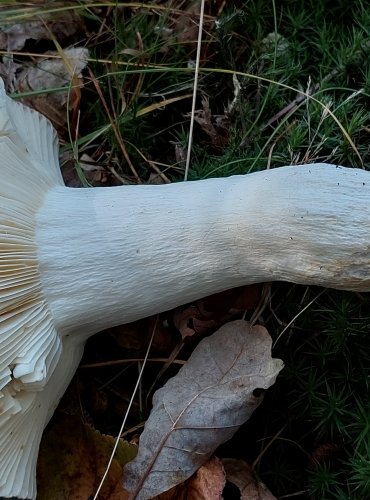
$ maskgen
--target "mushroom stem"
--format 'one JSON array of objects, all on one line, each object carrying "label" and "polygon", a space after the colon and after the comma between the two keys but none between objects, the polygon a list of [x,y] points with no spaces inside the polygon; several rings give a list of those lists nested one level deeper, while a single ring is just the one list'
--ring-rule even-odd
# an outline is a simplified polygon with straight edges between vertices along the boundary
[{"label": "mushroom stem", "polygon": [[370,291],[370,174],[366,171],[321,164],[285,167],[242,176],[160,186],[133,186],[112,188],[72,189],[64,187],[59,168],[57,138],[52,126],[44,117],[8,98],[0,82],[0,498],[36,498],[36,461],[42,432],[77,367],[85,340],[97,331],[163,311],[212,293],[250,283],[278,280],[358,291]]},{"label": "mushroom stem", "polygon": [[102,329],[141,318],[225,289],[251,283],[280,280],[349,290],[370,291],[370,175],[366,171],[321,164],[279,168],[243,176],[158,186],[139,186],[87,189],[54,188],[50,190],[37,216],[36,238],[42,287],[57,329],[63,334],[72,333],[86,337]]}]

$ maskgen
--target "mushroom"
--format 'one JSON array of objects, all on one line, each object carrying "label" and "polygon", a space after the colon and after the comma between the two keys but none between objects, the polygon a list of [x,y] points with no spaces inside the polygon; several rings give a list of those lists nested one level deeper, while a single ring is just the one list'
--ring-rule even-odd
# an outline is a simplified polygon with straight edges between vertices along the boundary
[{"label": "mushroom", "polygon": [[86,338],[100,330],[160,312],[222,290],[251,283],[279,280],[359,291],[370,291],[370,177],[367,171],[323,164],[289,166],[241,176],[158,186],[132,186],[86,189],[65,188],[59,169],[57,136],[46,118],[7,97],[2,85],[0,92],[0,450],[0,497],[36,498],[35,474],[37,455],[42,432],[78,365]]}]

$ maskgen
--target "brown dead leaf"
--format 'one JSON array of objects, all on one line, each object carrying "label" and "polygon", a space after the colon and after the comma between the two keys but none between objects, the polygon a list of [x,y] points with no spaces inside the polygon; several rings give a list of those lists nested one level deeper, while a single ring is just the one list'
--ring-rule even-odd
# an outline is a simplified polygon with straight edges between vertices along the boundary
[{"label": "brown dead leaf", "polygon": [[241,496],[240,495],[240,500],[276,500],[276,498],[258,478],[252,468],[247,463],[242,460],[232,459],[222,459],[222,463],[224,467],[226,475],[228,481],[232,483],[239,488]]},{"label": "brown dead leaf", "polygon": [[34,66],[24,67],[17,75],[13,83],[17,92],[25,93],[71,86],[70,90],[52,92],[38,96],[36,95],[21,99],[25,104],[38,111],[49,119],[60,134],[63,133],[68,117],[68,110],[77,108],[79,104],[80,89],[83,83],[81,75],[82,70],[86,67],[89,54],[88,50],[84,48],[72,48],[63,50],[63,58],[57,53],[49,53],[47,57]]},{"label": "brown dead leaf", "polygon": [[165,182],[163,178],[162,178],[160,174],[151,172],[153,173],[150,173],[149,178],[147,182],[147,184],[152,185],[161,185],[165,184]]},{"label": "brown dead leaf", "polygon": [[244,286],[231,289],[208,296],[198,301],[199,308],[204,317],[211,317],[220,324],[226,321],[235,314],[239,314],[247,310],[251,310],[257,306],[260,300],[262,291],[262,286],[257,284]]},{"label": "brown dead leaf", "polygon": [[220,444],[228,440],[249,417],[260,403],[263,398],[254,395],[255,389],[266,389],[273,384],[283,365],[280,360],[271,358],[271,339],[266,329],[260,325],[252,327],[249,323],[240,320],[226,324],[210,337],[202,340],[192,354],[187,363],[174,378],[170,379],[164,387],[156,392],[153,398],[153,409],[142,433],[137,457],[124,468],[125,487],[136,500],[147,499],[166,491],[190,477],[199,467],[205,463]]},{"label": "brown dead leaf", "polygon": [[162,494],[155,497],[155,500],[222,500],[222,493],[226,483],[225,473],[221,461],[216,457],[212,457],[209,461],[199,468],[197,472],[190,478],[183,483]]},{"label": "brown dead leaf", "polygon": [[202,109],[196,110],[194,116],[194,120],[199,124],[202,129],[208,136],[210,140],[212,146],[217,149],[222,149],[226,146],[228,139],[228,135],[227,120],[225,116],[218,116],[214,117],[211,111],[208,98],[202,98]]},{"label": "brown dead leaf", "polygon": [[172,350],[176,344],[177,341],[165,327],[161,321],[157,321],[156,316],[152,316],[131,323],[115,327],[109,330],[110,335],[114,338],[118,345],[120,347],[131,352],[144,352],[146,350],[154,329],[155,329],[154,337],[152,343],[152,349],[154,352],[166,354]]},{"label": "brown dead leaf", "polygon": [[80,33],[85,31],[83,19],[73,11],[66,11],[61,15],[54,14],[33,20],[28,19],[27,22],[15,23],[0,27],[0,50],[9,51],[19,51],[23,49],[28,40],[49,40],[53,38],[57,39],[59,43],[61,43],[76,33]]},{"label": "brown dead leaf", "polygon": [[325,461],[336,456],[341,452],[341,448],[338,444],[329,442],[321,444],[314,449],[310,455],[309,468],[314,470],[317,469],[320,464]]},{"label": "brown dead leaf", "polygon": [[101,165],[94,160],[89,154],[83,153],[80,158],[78,164],[83,172],[87,182],[92,185],[95,186],[99,185],[99,183],[104,183],[107,177],[106,169]]},{"label": "brown dead leaf", "polygon": [[[58,420],[53,422],[44,435],[40,450],[38,465],[38,500],[85,500],[91,497],[95,492],[109,460],[115,441],[113,437],[101,434],[89,426],[84,424],[78,417],[65,415]],[[100,500],[125,500],[127,495],[122,486],[122,466],[135,456],[137,447],[121,440],[115,457],[99,497]]]},{"label": "brown dead leaf", "polygon": [[189,479],[188,492],[187,498],[190,500],[217,500],[222,498],[222,492],[225,486],[226,482],[224,470],[221,462],[218,458],[213,457],[197,471],[193,477]]},{"label": "brown dead leaf", "polygon": [[180,333],[183,339],[195,334],[204,335],[215,329],[239,314],[256,307],[260,300],[262,289],[261,285],[249,285],[247,286],[239,287],[214,294],[199,300],[193,305],[188,306],[184,309],[180,308],[175,309],[172,318],[173,323]]},{"label": "brown dead leaf", "polygon": [[205,334],[209,331],[217,327],[217,322],[211,319],[205,319],[200,310],[199,309],[198,305],[192,305],[184,309],[179,308],[174,311],[172,319],[174,326],[177,328],[181,335],[182,339],[193,336],[195,334]]},{"label": "brown dead leaf", "polygon": [[[172,27],[178,41],[185,43],[192,43],[195,45],[197,40],[199,27],[199,16],[201,8],[201,4],[200,0],[196,0],[189,3],[185,9],[181,13],[178,17],[172,17],[173,23]],[[214,24],[214,19],[205,15],[203,22],[203,30],[210,30],[212,25]]]}]

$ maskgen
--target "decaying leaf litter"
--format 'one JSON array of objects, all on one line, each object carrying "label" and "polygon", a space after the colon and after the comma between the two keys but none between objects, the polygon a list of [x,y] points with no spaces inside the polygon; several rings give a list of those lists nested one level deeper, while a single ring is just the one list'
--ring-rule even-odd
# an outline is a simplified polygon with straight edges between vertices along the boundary
[{"label": "decaying leaf litter", "polygon": [[[64,86],[71,86],[71,91],[60,93],[57,100],[50,104],[45,96],[36,99],[41,103],[39,108],[35,107],[44,113],[50,119],[55,119],[54,123],[60,133],[62,138],[66,139],[67,136],[66,131],[69,112],[69,125],[73,125],[72,133],[74,140],[78,135],[78,120],[74,114],[80,108],[81,91],[86,80],[86,73],[84,77],[81,74],[86,66],[88,55],[87,49],[81,49],[77,54],[77,58],[75,52],[69,53],[65,46],[62,57],[60,50],[54,50],[52,54],[48,50],[41,61],[31,65],[31,67],[25,68],[23,64],[14,61],[8,58],[3,58],[3,62],[0,69],[0,73],[7,78],[12,74],[12,79],[7,83],[13,91],[30,93],[45,88]],[[126,403],[125,398],[129,396],[124,392],[128,389],[120,387],[119,394],[116,398],[110,394],[104,394],[105,386],[110,386],[108,392],[115,393],[114,381],[99,385],[99,375],[97,379],[91,382],[96,390],[90,392],[91,399],[88,403],[96,420],[101,422],[105,420],[108,413],[115,413],[116,417],[123,413]],[[198,123],[203,131],[208,137],[207,141],[211,148],[217,149],[223,147],[228,138],[225,126],[223,121],[211,116],[207,101],[203,101],[198,111],[197,117]],[[166,350],[166,346],[176,350],[176,343],[171,335],[172,332],[177,330],[174,325],[178,324],[175,318],[184,316],[184,311],[176,311],[174,315],[169,315],[165,320],[165,328],[162,324],[158,329],[162,332],[160,341],[158,341],[157,351],[165,358],[170,354]],[[117,176],[112,175],[112,170],[105,168],[107,158],[110,154],[102,146],[99,157],[94,151],[94,157],[88,156],[86,165],[93,165],[93,171],[104,172],[97,181],[107,185],[117,180]],[[2,40],[7,40],[1,49],[10,52],[22,50],[30,35],[29,30],[33,27],[28,25],[26,32],[22,34],[19,27],[13,32],[6,33]],[[194,320],[199,314],[198,305],[193,305],[189,311],[185,308],[185,317],[189,318],[188,322],[182,322],[185,327],[183,334],[184,338],[192,331],[199,332],[199,328]],[[46,26],[46,31],[42,32],[39,24],[34,27],[35,37],[49,39],[48,33],[51,31],[56,38],[60,41],[61,34],[65,34],[65,26],[61,29],[54,26]],[[140,322],[136,336],[135,334],[135,325],[133,328],[134,333],[131,341],[131,345],[126,346],[127,350],[136,353],[140,351],[141,335],[140,328],[143,328],[143,323]],[[218,325],[217,313],[213,317],[208,315],[207,319],[203,318],[206,324],[202,323],[202,334],[208,333],[215,329]],[[109,348],[115,345],[116,339],[121,339],[124,337],[118,331],[112,334],[112,341],[110,346],[103,346],[108,354],[106,360],[111,358]],[[50,80],[40,81],[40,72],[51,71],[53,78]],[[76,32],[78,33],[85,28],[80,20],[76,20]],[[79,180],[71,175],[70,185],[78,184]],[[266,301],[262,300],[262,296],[258,296],[261,301],[258,305],[263,309],[266,305]],[[35,105],[35,96],[28,99],[28,104]],[[193,350],[193,345],[189,346],[185,345],[184,352]],[[53,106],[60,110],[54,118]],[[81,380],[79,383],[81,387],[86,385],[86,380]],[[63,63],[56,66],[53,65],[53,60]],[[125,380],[125,372],[117,375]],[[83,415],[84,419],[89,421],[90,417],[87,415]],[[177,496],[172,498],[180,498],[179,490],[177,490]],[[77,59],[81,63],[80,67],[76,66]],[[62,75],[58,75],[59,71],[58,67],[63,71]],[[98,395],[91,396],[91,392],[96,392]],[[229,318],[233,316],[234,311],[230,312]],[[117,168],[117,164],[113,162],[113,168]],[[41,87],[37,87],[36,83],[41,83]],[[196,314],[193,314],[195,306],[197,310]],[[102,425],[113,426],[114,425],[110,423]],[[70,65],[75,69],[72,73]],[[153,372],[149,372],[149,378],[151,377]],[[67,35],[73,37],[73,32]],[[226,122],[231,118],[226,116]],[[217,498],[216,493],[212,493],[213,496]],[[89,168],[86,168],[85,172],[89,172]],[[99,393],[103,394],[99,400]],[[73,31],[74,22],[71,25]],[[139,407],[138,412],[143,411]],[[223,479],[219,479],[220,485]],[[54,79],[59,77],[59,81]],[[139,424],[137,419],[135,424]],[[114,430],[110,433],[114,435]],[[180,157],[180,153],[176,153]],[[92,425],[96,425],[94,421]],[[124,367],[124,360],[122,360]],[[118,498],[124,498],[124,496]]]},{"label": "decaying leaf litter", "polygon": [[232,437],[240,426],[245,423],[262,400],[253,393],[259,389],[266,389],[273,384],[283,365],[281,361],[271,358],[271,338],[263,327],[257,326],[251,327],[246,321],[228,322],[215,333],[200,342],[185,365],[180,369],[179,373],[154,394],[152,410],[140,439],[138,455],[125,469],[125,486],[138,499],[152,498],[187,479],[210,458],[219,445]]}]

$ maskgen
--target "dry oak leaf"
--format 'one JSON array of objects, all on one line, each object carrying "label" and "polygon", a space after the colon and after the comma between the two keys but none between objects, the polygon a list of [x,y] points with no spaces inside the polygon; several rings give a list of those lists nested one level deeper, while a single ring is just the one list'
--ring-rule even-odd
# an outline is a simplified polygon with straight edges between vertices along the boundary
[{"label": "dry oak leaf", "polygon": [[262,398],[254,396],[254,389],[266,389],[273,384],[283,365],[282,361],[271,357],[271,339],[266,329],[261,326],[252,326],[241,319],[225,325],[211,336],[202,340],[192,354],[187,363],[174,378],[170,379],[165,386],[156,392],[153,398],[153,408],[140,439],[138,456],[124,468],[124,486],[130,493],[130,498],[145,500],[164,492],[187,479],[208,460],[218,446],[232,437],[241,425],[248,420],[254,410],[260,403]]}]

